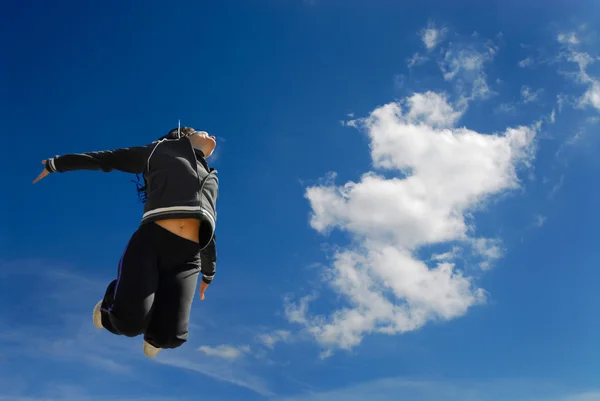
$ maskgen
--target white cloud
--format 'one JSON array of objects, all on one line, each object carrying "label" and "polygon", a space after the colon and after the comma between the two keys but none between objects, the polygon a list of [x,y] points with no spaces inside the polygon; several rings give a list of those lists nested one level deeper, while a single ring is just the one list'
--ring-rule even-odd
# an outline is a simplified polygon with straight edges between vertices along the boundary
[{"label": "white cloud", "polygon": [[[526,104],[538,101],[540,99],[540,95],[543,93],[543,89],[535,90],[537,91],[532,90],[528,85],[522,85],[520,91],[521,100],[517,102],[513,103],[501,103],[494,107],[495,113],[516,114],[518,105]],[[554,109],[550,114],[543,118],[543,121],[551,123],[555,123],[556,114]]]},{"label": "white cloud", "polygon": [[390,103],[377,108],[367,118],[356,120],[353,125],[366,130],[371,142],[371,155],[374,167],[399,175],[388,178],[374,172],[366,172],[358,182],[348,182],[340,187],[330,183],[307,188],[306,195],[312,208],[311,226],[323,234],[335,228],[346,231],[354,236],[354,245],[335,252],[329,274],[329,286],[348,303],[328,316],[311,316],[308,308],[311,298],[304,298],[297,305],[287,303],[286,313],[290,321],[303,325],[330,354],[332,348],[349,349],[359,344],[366,333],[400,333],[417,329],[432,320],[441,319],[449,320],[462,316],[473,306],[485,302],[485,291],[475,286],[472,280],[448,260],[437,260],[433,267],[415,257],[415,252],[423,246],[455,242],[471,247],[474,253],[483,259],[480,265],[484,270],[503,254],[498,240],[473,237],[474,226],[469,219],[470,211],[481,208],[490,197],[519,187],[518,165],[528,165],[532,160],[537,126],[510,128],[499,134],[482,134],[466,128],[452,128],[462,113],[449,104],[444,95],[429,92],[414,95],[402,103]]},{"label": "white cloud", "polygon": [[569,103],[569,96],[563,93],[560,93],[556,95],[558,110],[560,112],[562,112],[565,105]]},{"label": "white cloud", "polygon": [[586,133],[582,130],[578,130],[575,134],[571,135],[565,142],[564,144],[565,146],[574,145],[582,141]]},{"label": "white cloud", "polygon": [[445,64],[443,64],[444,79],[450,80],[454,78],[460,70],[478,72],[483,69],[483,65],[487,58],[485,55],[471,49],[463,49],[456,52],[451,51],[453,50],[448,50],[445,55]]},{"label": "white cloud", "polygon": [[512,114],[516,112],[517,110],[515,105],[507,103],[502,103],[495,107],[494,109],[496,113],[503,113]]},{"label": "white cloud", "polygon": [[455,246],[449,251],[444,253],[438,254],[433,254],[430,259],[430,260],[435,261],[445,261],[452,260],[459,256],[461,252],[461,248],[457,246]]},{"label": "white cloud", "polygon": [[592,79],[589,87],[583,96],[581,100],[581,105],[588,105],[593,107],[600,111],[600,84],[597,79]]},{"label": "white cloud", "polygon": [[533,65],[533,61],[532,57],[527,57],[519,62],[518,65],[522,68],[524,68],[529,67]]},{"label": "white cloud", "polygon": [[557,35],[557,39],[559,43],[566,44],[574,45],[579,43],[579,41],[575,33],[571,32],[566,34],[565,33],[561,33]]},{"label": "white cloud", "polygon": [[480,263],[480,267],[485,270],[489,269],[493,262],[501,258],[503,254],[501,243],[498,239],[481,238],[477,238],[472,240],[472,242],[475,253],[484,258],[484,260]]},{"label": "white cloud", "polygon": [[537,227],[542,227],[545,223],[547,219],[548,218],[542,215],[536,215],[535,217],[535,221],[534,225]]},{"label": "white cloud", "polygon": [[221,345],[214,347],[207,346],[203,345],[203,346],[198,347],[198,350],[204,353],[209,356],[213,356],[225,359],[237,359],[245,353],[249,352],[249,346],[236,347],[228,345]]},{"label": "white cloud", "polygon": [[420,32],[421,39],[428,51],[435,49],[438,45],[444,38],[447,32],[446,28],[437,29],[433,23],[429,23],[427,27]]},{"label": "white cloud", "polygon": [[552,187],[550,191],[548,196],[549,198],[553,198],[558,192],[562,187],[564,184],[564,175],[565,174],[561,175],[558,181]]},{"label": "white cloud", "polygon": [[276,331],[259,335],[259,341],[263,344],[268,348],[273,349],[275,345],[280,342],[284,342],[288,341],[291,337],[291,333],[286,330],[276,330]]},{"label": "white cloud", "polygon": [[462,94],[462,102],[466,104],[469,101],[477,99],[484,99],[488,97],[493,93],[489,87],[487,80],[487,76],[484,70],[484,66],[493,59],[497,51],[496,47],[488,43],[481,49],[474,45],[465,45],[450,43],[440,62],[440,68],[443,74],[445,80],[455,82],[457,88]]},{"label": "white cloud", "polygon": [[575,50],[576,45],[580,43],[574,32],[567,34],[559,34],[557,40],[566,47],[566,59],[570,62],[577,64],[580,70],[574,74],[575,80],[588,86],[585,92],[579,99],[578,104],[579,107],[591,106],[600,112],[600,82],[597,78],[590,75],[587,70],[589,66],[598,60],[587,53]]},{"label": "white cloud", "polygon": [[542,91],[541,89],[536,91],[532,91],[532,90],[529,86],[525,85],[524,84],[521,88],[521,96],[523,100],[524,103],[528,103],[536,101]]},{"label": "white cloud", "polygon": [[417,52],[413,56],[408,59],[408,66],[409,68],[420,65],[424,63],[429,59]]},{"label": "white cloud", "polygon": [[594,116],[592,117],[588,117],[586,120],[587,123],[590,124],[596,124],[600,122],[600,116]]},{"label": "white cloud", "polygon": [[416,93],[409,97],[406,101],[409,111],[406,116],[407,120],[414,124],[423,123],[430,126],[443,128],[453,126],[461,116],[464,110],[460,111],[454,110],[449,103],[445,94],[440,94],[429,91],[424,93]]}]

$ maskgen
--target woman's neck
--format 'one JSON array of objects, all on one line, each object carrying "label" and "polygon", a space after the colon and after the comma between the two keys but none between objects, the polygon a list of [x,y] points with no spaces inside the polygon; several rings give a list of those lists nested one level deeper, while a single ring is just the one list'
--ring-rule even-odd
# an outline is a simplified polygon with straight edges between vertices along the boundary
[{"label": "woman's neck", "polygon": [[203,155],[206,155],[206,145],[205,141],[202,140],[202,138],[194,137],[190,137],[187,139],[189,139],[193,148],[202,152]]}]

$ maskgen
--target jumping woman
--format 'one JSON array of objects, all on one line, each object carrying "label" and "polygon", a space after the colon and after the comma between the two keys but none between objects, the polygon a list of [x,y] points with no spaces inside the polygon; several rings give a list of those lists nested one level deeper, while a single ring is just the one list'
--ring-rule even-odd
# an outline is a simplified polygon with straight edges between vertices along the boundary
[{"label": "jumping woman", "polygon": [[93,309],[93,321],[96,327],[118,335],[133,337],[143,334],[143,349],[146,356],[153,358],[163,349],[180,347],[188,339],[188,325],[194,293],[201,273],[199,296],[204,301],[205,293],[215,274],[216,262],[215,233],[217,212],[216,207],[219,182],[214,169],[209,167],[206,160],[213,153],[216,146],[215,137],[188,127],[171,129],[168,134],[149,144],[127,148],[58,156],[42,161],[45,166],[34,184],[51,173],[84,170],[119,171],[143,175],[145,185],[137,187],[145,203],[140,225],[131,237],[118,264],[117,278],[108,285],[104,296]]}]

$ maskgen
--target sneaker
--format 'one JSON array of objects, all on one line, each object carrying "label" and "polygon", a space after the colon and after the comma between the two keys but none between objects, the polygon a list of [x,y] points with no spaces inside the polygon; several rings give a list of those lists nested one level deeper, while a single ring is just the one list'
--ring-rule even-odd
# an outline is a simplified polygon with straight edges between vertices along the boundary
[{"label": "sneaker", "polygon": [[143,347],[144,353],[148,358],[152,358],[156,357],[161,350],[161,348],[158,348],[145,341],[144,340]]},{"label": "sneaker", "polygon": [[93,310],[93,322],[96,328],[101,329],[103,328],[101,314],[100,308],[102,303],[101,299],[95,306]]}]

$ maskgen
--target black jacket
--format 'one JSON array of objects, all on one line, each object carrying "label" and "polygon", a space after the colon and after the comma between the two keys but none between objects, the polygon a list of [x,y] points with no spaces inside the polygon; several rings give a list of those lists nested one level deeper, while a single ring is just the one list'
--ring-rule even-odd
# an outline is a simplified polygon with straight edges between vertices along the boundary
[{"label": "black jacket", "polygon": [[197,218],[201,220],[200,237],[202,273],[204,282],[211,283],[216,269],[215,231],[216,227],[216,204],[219,184],[215,169],[209,167],[201,151],[192,147],[190,140],[186,137],[179,139],[161,139],[146,145],[119,149],[56,156],[47,160],[46,169],[50,172],[63,172],[79,170],[101,170],[107,173],[114,170],[143,175],[146,186],[146,199],[141,224],[165,218]]}]

